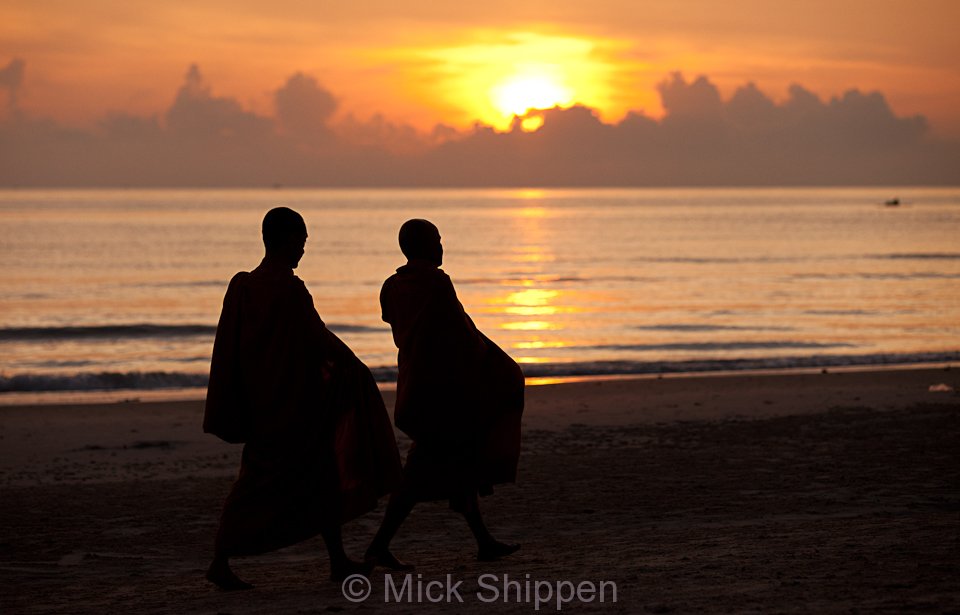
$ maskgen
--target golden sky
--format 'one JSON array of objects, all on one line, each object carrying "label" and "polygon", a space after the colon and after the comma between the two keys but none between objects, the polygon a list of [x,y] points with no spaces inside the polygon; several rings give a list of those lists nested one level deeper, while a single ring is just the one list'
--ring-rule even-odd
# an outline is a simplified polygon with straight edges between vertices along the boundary
[{"label": "golden sky", "polygon": [[937,134],[960,137],[960,2],[953,0],[811,0],[775,2],[756,0],[642,2],[634,0],[438,2],[434,0],[365,0],[354,2],[291,0],[193,0],[187,3],[132,0],[0,0],[0,67],[17,56],[26,62],[25,78],[17,91],[18,105],[27,113],[83,126],[114,110],[143,115],[162,114],[170,105],[190,64],[197,63],[215,95],[235,98],[246,108],[265,115],[273,115],[273,92],[298,70],[313,76],[340,100],[340,113],[365,118],[377,114],[427,130],[440,122],[462,128],[477,120],[503,128],[525,106],[581,103],[597,109],[604,120],[617,121],[631,108],[658,117],[662,112],[656,86],[675,70],[690,78],[706,74],[725,96],[750,81],[775,99],[785,98],[789,84],[798,83],[826,99],[853,88],[882,91],[897,115],[925,114]]}]

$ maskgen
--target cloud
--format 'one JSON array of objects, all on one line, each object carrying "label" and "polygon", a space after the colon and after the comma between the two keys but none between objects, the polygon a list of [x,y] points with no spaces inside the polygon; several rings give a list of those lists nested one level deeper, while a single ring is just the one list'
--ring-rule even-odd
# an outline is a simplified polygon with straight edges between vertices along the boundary
[{"label": "cloud", "polygon": [[325,139],[329,137],[330,131],[328,124],[338,105],[337,99],[311,76],[298,72],[290,77],[284,85],[274,93],[274,100],[278,124],[286,134],[300,140],[310,140]]},{"label": "cloud", "polygon": [[471,184],[481,179],[464,169],[477,169],[476,161],[483,161],[484,174],[493,185],[635,186],[670,185],[956,184],[960,179],[960,143],[931,140],[924,117],[897,117],[881,93],[852,90],[825,102],[798,85],[791,88],[787,99],[779,104],[750,84],[743,85],[726,101],[705,76],[688,83],[681,74],[673,74],[659,86],[666,114],[660,121],[633,112],[617,124],[603,124],[592,110],[581,106],[537,112],[545,122],[537,132],[500,134],[481,128],[460,140],[442,146],[429,157],[430,167],[440,169],[434,181],[450,184],[441,177],[456,178],[454,183]]},{"label": "cloud", "polygon": [[221,140],[225,142],[236,140],[243,142],[266,138],[273,130],[272,121],[243,110],[240,104],[235,99],[212,96],[200,72],[198,66],[195,64],[190,67],[171,107],[166,114],[166,126],[169,131],[183,138],[193,140]]},{"label": "cloud", "polygon": [[[593,109],[581,105],[530,112],[544,122],[537,131],[524,132],[519,118],[506,133],[481,124],[462,132],[440,124],[429,134],[378,115],[362,120],[340,105],[334,93],[310,75],[295,72],[274,93],[275,112],[271,117],[248,111],[234,98],[216,95],[196,65],[190,67],[169,109],[159,117],[139,117],[121,113],[108,114],[93,131],[74,130],[19,114],[0,123],[0,185],[39,186],[504,186],[825,185],[957,184],[960,180],[960,142],[932,139],[923,116],[898,117],[881,93],[852,90],[825,100],[797,84],[778,102],[748,82],[725,100],[705,75],[689,81],[680,73],[670,74],[658,87],[667,114],[658,120],[634,111],[616,123],[604,123]],[[2,84],[13,92],[22,84],[22,61],[4,68]]]},{"label": "cloud", "polygon": [[17,93],[23,81],[26,62],[20,58],[13,58],[7,65],[0,70],[0,88],[7,90],[8,94],[8,104],[10,109],[17,109]]},{"label": "cloud", "polygon": [[783,114],[774,101],[761,92],[753,83],[749,83],[736,90],[731,98],[726,104],[725,113],[730,122],[742,129],[748,130],[753,129],[762,130],[770,128],[783,119]]},{"label": "cloud", "polygon": [[663,107],[670,121],[687,119],[706,120],[715,120],[719,118],[722,112],[723,106],[719,92],[715,86],[702,76],[698,77],[694,82],[688,84],[681,73],[673,73],[670,78],[658,84],[657,89],[660,94]]}]

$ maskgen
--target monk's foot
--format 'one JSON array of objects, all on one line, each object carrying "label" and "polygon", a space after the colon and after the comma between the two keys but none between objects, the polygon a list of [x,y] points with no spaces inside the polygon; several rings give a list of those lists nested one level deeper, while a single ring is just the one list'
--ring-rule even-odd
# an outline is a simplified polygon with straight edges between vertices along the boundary
[{"label": "monk's foot", "polygon": [[373,570],[374,564],[368,561],[360,562],[348,559],[343,562],[331,566],[330,580],[334,582],[341,582],[350,576],[359,574],[365,577],[369,577]]},{"label": "monk's foot", "polygon": [[234,573],[225,560],[215,560],[211,564],[206,573],[205,578],[224,591],[236,591],[253,589],[254,585],[246,582],[241,579]]},{"label": "monk's foot", "polygon": [[495,540],[480,546],[477,556],[477,561],[496,561],[515,552],[520,549],[520,545],[503,543]]},{"label": "monk's foot", "polygon": [[404,562],[398,559],[387,549],[381,550],[368,550],[365,555],[365,561],[384,568],[395,571],[411,571],[415,569],[415,566]]}]

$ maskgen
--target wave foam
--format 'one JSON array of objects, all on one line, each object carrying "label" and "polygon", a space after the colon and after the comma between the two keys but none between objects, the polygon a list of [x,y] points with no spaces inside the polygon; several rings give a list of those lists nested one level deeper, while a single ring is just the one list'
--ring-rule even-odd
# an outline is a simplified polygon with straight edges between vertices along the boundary
[{"label": "wave foam", "polygon": [[[831,355],[796,357],[781,357],[654,362],[610,361],[528,364],[522,366],[526,377],[563,377],[684,373],[784,369],[899,365],[960,362],[960,351],[927,353],[854,355],[850,356]],[[0,393],[58,391],[152,390],[206,387],[207,373],[165,372],[99,372],[68,375],[56,374],[22,374],[10,376],[0,376]],[[378,382],[396,382],[397,366],[378,366],[371,369]]]}]

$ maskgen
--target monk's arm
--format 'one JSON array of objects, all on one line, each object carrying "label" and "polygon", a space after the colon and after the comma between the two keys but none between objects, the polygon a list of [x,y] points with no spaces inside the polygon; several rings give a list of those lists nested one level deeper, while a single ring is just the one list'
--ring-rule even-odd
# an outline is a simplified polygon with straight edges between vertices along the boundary
[{"label": "monk's arm", "polygon": [[243,402],[245,398],[241,393],[242,380],[239,375],[238,369],[239,349],[238,345],[241,310],[240,286],[243,274],[237,274],[231,281],[225,295],[221,314],[216,333],[211,363],[203,426],[205,432],[212,433],[229,442],[242,442],[247,440],[247,414]]},{"label": "monk's arm", "polygon": [[325,355],[331,357],[335,363],[344,362],[348,363],[358,359],[355,354],[349,347],[324,325],[321,329],[316,332],[325,351]]},{"label": "monk's arm", "polygon": [[442,312],[446,314],[450,324],[451,337],[460,338],[465,345],[464,350],[468,348],[473,351],[482,353],[486,348],[485,338],[465,310],[457,295],[452,282],[448,276],[444,276],[444,280],[439,292]]},{"label": "monk's arm", "polygon": [[322,352],[322,356],[335,364],[347,364],[359,360],[350,348],[332,332],[328,329],[315,308],[312,297],[304,288],[304,305],[306,312],[311,339],[318,345]]}]

